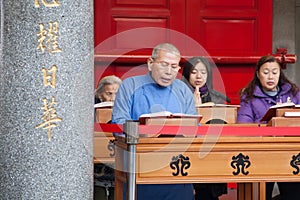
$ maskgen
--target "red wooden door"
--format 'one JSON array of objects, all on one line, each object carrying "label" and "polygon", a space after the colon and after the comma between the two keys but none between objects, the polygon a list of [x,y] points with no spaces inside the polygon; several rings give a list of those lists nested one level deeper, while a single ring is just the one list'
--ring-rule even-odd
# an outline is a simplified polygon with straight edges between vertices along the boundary
[{"label": "red wooden door", "polygon": [[[95,47],[108,38],[124,31],[138,29],[136,28],[152,27],[172,29],[184,33],[185,17],[185,0],[94,0],[95,16]],[[116,48],[127,48],[134,47],[139,48],[144,45],[152,45],[155,43],[169,39],[167,34],[161,35],[151,32],[151,34],[143,35],[137,35],[136,41],[142,41],[142,43],[132,43],[124,40],[112,47]]]},{"label": "red wooden door", "polygon": [[[243,57],[246,59],[255,56],[260,56],[265,54],[272,53],[272,0],[199,0],[201,1],[194,0],[190,1],[186,1],[187,5],[186,10],[186,34],[192,37],[202,45],[214,59],[225,57]],[[235,104],[239,103],[238,91],[247,84],[253,75],[255,63],[223,63],[221,62],[216,64],[223,80],[218,79],[214,80],[216,89],[221,88],[223,83],[225,87],[226,93]]]},{"label": "red wooden door", "polygon": [[[182,53],[184,58],[202,55],[211,56],[217,65],[214,78],[215,88],[224,92],[231,98],[233,104],[239,104],[238,91],[253,77],[255,62],[231,62],[238,58],[241,60],[270,53],[272,49],[272,0],[94,0],[95,14],[95,86],[102,76],[110,74],[115,74],[123,78],[144,73],[148,70],[144,64],[151,52],[151,48],[158,43],[166,41],[171,42],[178,46]],[[221,61],[225,58],[231,58],[225,63]]]}]

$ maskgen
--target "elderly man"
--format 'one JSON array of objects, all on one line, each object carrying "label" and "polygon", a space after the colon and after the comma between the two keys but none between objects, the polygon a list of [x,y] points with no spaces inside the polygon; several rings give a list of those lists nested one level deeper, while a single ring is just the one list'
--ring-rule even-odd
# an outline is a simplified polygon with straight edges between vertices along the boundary
[{"label": "elderly man", "polygon": [[[181,58],[179,50],[174,45],[167,43],[163,43],[156,46],[153,50],[152,55],[147,62],[149,71],[146,75],[131,77],[124,80],[119,89],[116,97],[112,115],[112,123],[123,124],[127,120],[138,120],[141,114],[151,113],[163,111],[168,111],[174,113],[197,114],[197,112],[193,102],[193,95],[189,88],[180,80],[176,79],[176,77],[180,68],[179,63]],[[137,187],[137,199],[141,200],[194,200],[193,192],[193,188],[192,184],[165,184],[147,185],[139,184]]]}]

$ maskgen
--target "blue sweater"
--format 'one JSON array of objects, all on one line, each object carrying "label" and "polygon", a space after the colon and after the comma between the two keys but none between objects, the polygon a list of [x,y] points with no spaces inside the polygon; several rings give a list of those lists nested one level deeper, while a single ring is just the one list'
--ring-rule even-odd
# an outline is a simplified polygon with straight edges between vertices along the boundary
[{"label": "blue sweater", "polygon": [[[189,88],[181,81],[177,79],[168,87],[162,87],[155,83],[151,77],[150,72],[147,75],[131,77],[123,81],[118,91],[114,104],[112,116],[112,123],[123,124],[127,120],[138,120],[140,115],[143,114],[164,111],[168,111],[174,113],[197,114],[197,112],[193,100],[193,95]],[[167,184],[145,185],[139,184],[137,187],[137,200],[194,200],[193,192],[193,188],[192,184]]]},{"label": "blue sweater", "polygon": [[180,80],[176,79],[174,81],[170,86],[166,87],[160,86],[154,82],[149,73],[147,75],[132,77],[124,80],[119,89],[114,104],[112,116],[112,123],[122,124],[125,123],[125,120],[137,120],[141,114],[144,114],[162,111],[168,111],[174,113],[197,114],[196,108],[195,108],[193,100],[193,95],[189,88]]}]

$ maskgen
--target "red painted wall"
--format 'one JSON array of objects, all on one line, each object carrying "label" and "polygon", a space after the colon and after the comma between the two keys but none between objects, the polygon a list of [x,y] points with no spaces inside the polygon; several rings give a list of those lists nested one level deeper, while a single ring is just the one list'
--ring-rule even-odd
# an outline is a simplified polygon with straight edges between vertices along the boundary
[{"label": "red painted wall", "polygon": [[[175,44],[181,51],[184,58],[192,56],[211,56],[216,63],[217,69],[214,78],[215,89],[223,91],[224,88],[228,97],[232,99],[232,104],[239,104],[238,91],[247,84],[253,76],[255,61],[251,58],[261,56],[272,52],[272,0],[160,0],[94,0],[95,12],[95,87],[102,76],[113,74],[119,76],[123,79],[127,77],[147,73],[147,68],[144,64],[151,52],[151,48],[158,43],[167,41]],[[223,63],[224,57],[232,58]],[[235,62],[235,60],[245,60],[245,62]],[[247,58],[252,61],[247,62]]]}]

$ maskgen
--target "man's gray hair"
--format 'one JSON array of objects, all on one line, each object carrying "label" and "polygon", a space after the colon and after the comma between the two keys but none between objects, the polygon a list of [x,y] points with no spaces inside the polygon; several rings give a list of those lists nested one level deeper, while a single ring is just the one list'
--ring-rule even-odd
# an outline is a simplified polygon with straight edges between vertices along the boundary
[{"label": "man's gray hair", "polygon": [[173,44],[167,43],[161,43],[154,47],[153,51],[152,52],[152,58],[154,59],[158,58],[158,54],[160,50],[163,50],[170,53],[178,55],[180,58],[180,52],[177,47],[176,48]]}]

